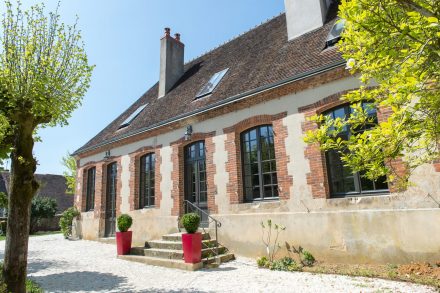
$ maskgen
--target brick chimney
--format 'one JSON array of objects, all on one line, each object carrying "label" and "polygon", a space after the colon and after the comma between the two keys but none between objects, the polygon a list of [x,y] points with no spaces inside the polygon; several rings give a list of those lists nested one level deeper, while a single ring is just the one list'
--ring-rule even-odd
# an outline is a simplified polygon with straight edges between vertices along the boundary
[{"label": "brick chimney", "polygon": [[325,23],[328,8],[330,5],[332,0],[285,0],[286,22],[287,20],[288,39],[289,41],[298,37],[304,34],[320,27]]},{"label": "brick chimney", "polygon": [[184,44],[180,40],[180,34],[176,33],[174,37],[170,36],[170,28],[165,28],[165,35],[161,38],[160,59],[160,68],[159,91],[158,97],[160,98],[166,95],[184,73]]}]

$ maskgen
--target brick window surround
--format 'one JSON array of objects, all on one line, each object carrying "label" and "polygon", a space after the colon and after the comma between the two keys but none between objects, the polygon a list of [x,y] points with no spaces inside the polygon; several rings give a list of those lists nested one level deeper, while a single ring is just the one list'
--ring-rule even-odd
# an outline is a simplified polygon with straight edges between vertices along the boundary
[{"label": "brick window surround", "polygon": [[226,164],[226,171],[229,176],[229,181],[227,185],[227,193],[229,196],[230,204],[244,203],[243,188],[242,161],[241,148],[241,133],[251,128],[261,125],[272,125],[274,136],[275,157],[277,165],[276,169],[277,173],[279,194],[279,199],[286,200],[290,198],[290,189],[293,183],[293,177],[288,175],[287,165],[290,159],[287,155],[285,147],[285,141],[287,137],[287,127],[283,125],[283,120],[287,115],[287,111],[272,115],[259,115],[251,117],[239,122],[232,126],[222,129],[226,136],[225,146],[228,156],[228,160]]},{"label": "brick window surround", "polygon": [[195,142],[198,141],[204,140],[205,144],[206,175],[207,177],[207,199],[208,209],[211,214],[214,214],[218,212],[218,208],[215,201],[216,188],[214,182],[214,178],[216,171],[216,167],[213,160],[213,157],[215,149],[215,145],[212,138],[215,136],[215,130],[214,132],[204,133],[193,133],[190,140],[180,139],[171,143],[172,150],[172,154],[171,158],[173,166],[173,169],[171,174],[171,178],[173,182],[173,187],[171,193],[173,200],[173,205],[171,213],[174,217],[183,214],[183,201],[185,197],[184,190],[185,190],[184,185],[184,157],[185,155],[184,150],[186,146]]},{"label": "brick window surround", "polygon": [[155,179],[154,187],[155,197],[155,204],[153,208],[160,208],[160,204],[162,197],[162,193],[160,187],[162,176],[160,171],[161,161],[160,151],[162,144],[157,146],[146,146],[142,147],[135,151],[129,154],[130,160],[129,173],[130,171],[129,190],[130,190],[129,199],[130,211],[137,209],[140,209],[139,205],[140,183],[140,158],[145,155],[152,153],[156,154],[155,155],[155,171],[154,175]]},{"label": "brick window surround", "polygon": [[[311,186],[311,189],[313,198],[331,198],[325,152],[320,150],[319,144],[315,143],[316,144],[308,144],[305,150],[305,158],[309,160],[310,171],[307,175],[307,184]],[[303,134],[310,130],[314,130],[318,128],[317,124],[308,119],[316,114],[321,114],[331,109],[348,103],[340,98],[350,90],[345,90],[331,95],[312,104],[298,108],[299,113],[303,113],[305,117],[305,122],[303,122],[302,127]],[[403,176],[407,170],[405,164],[402,159],[395,159],[385,163],[392,167],[398,176]],[[391,110],[387,108],[380,108],[377,112],[378,123],[386,120],[391,113]],[[394,192],[398,191],[397,187],[393,184],[388,183],[390,192]]]}]

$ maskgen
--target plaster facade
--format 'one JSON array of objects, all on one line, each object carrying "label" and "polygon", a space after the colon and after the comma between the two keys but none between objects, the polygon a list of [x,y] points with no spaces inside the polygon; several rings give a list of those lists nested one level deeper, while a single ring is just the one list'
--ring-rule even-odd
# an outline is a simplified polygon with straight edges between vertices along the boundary
[{"label": "plaster facade", "polygon": [[[327,105],[332,102],[327,98],[341,92],[359,87],[359,81],[354,77],[346,77],[288,93],[278,97],[251,104],[244,102],[245,106],[238,104],[228,112],[201,121],[196,118],[188,118],[183,125],[192,125],[194,133],[190,142],[182,139],[186,127],[173,129],[111,148],[111,155],[119,160],[118,173],[120,184],[117,194],[120,203],[117,207],[117,213],[129,213],[134,219],[133,232],[134,244],[142,244],[146,241],[159,238],[164,234],[177,231],[177,217],[182,213],[183,185],[182,149],[184,145],[199,140],[205,140],[207,156],[208,206],[211,215],[223,222],[219,232],[219,241],[236,254],[254,257],[265,254],[261,239],[260,221],[270,219],[287,227],[279,243],[287,242],[294,245],[300,245],[311,251],[318,259],[330,261],[355,262],[399,263],[414,260],[426,260],[440,256],[440,226],[435,224],[440,218],[440,173],[436,171],[436,165],[425,165],[416,170],[410,179],[415,184],[404,191],[370,196],[339,198],[329,198],[325,185],[326,170],[313,163],[312,156],[321,156],[320,151],[315,148],[310,154],[310,147],[303,142],[308,107],[316,103]],[[259,124],[272,124],[274,129],[277,166],[280,194],[279,200],[244,203],[241,194],[240,143],[235,134]],[[104,160],[105,150],[79,158],[77,193],[75,204],[81,209],[85,194],[82,190],[84,170],[92,166],[97,166],[95,212],[83,212],[76,224],[76,230],[79,236],[85,239],[96,239],[102,236],[103,223],[102,212],[105,205],[101,202],[105,198],[104,177],[98,178],[102,168],[113,159]],[[160,196],[160,204],[145,209],[137,209],[135,192],[136,186],[135,156],[131,155],[143,148],[150,148],[161,158],[155,164],[156,171],[160,176],[156,178],[156,204]]]}]

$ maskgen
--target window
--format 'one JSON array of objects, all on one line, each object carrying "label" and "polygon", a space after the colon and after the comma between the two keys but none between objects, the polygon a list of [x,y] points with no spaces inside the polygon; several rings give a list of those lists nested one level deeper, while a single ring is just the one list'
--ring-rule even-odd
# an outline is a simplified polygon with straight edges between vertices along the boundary
[{"label": "window", "polygon": [[155,156],[154,152],[149,154],[145,155],[140,158],[140,188],[139,207],[141,208],[154,206],[155,202]]},{"label": "window", "polygon": [[[362,174],[357,172],[353,173],[351,169],[345,166],[342,161],[340,155],[337,151],[327,151],[326,156],[330,189],[332,197],[354,196],[371,194],[388,191],[388,186],[386,182],[386,177],[382,177],[374,181],[372,181],[362,176]],[[352,109],[348,104],[331,110],[325,113],[325,115],[329,115],[332,119],[340,118],[345,119],[352,113]],[[376,110],[372,107],[370,103],[363,103],[362,106],[367,112],[372,119],[372,124],[377,124],[377,115]],[[348,128],[338,135],[343,139],[348,139],[354,130]],[[363,129],[356,129],[357,132],[368,129],[371,125],[366,127]]]},{"label": "window", "polygon": [[91,211],[94,209],[95,189],[95,180],[96,168],[91,168],[87,170],[87,176],[86,195],[86,211]]},{"label": "window", "polygon": [[145,108],[148,104],[144,104],[139,107],[126,119],[120,124],[119,129],[123,128],[131,124],[131,123]]},{"label": "window", "polygon": [[228,70],[228,68],[214,74],[208,82],[208,83],[203,86],[196,96],[196,99],[198,99],[210,94],[211,94],[222,79],[224,77]]},{"label": "window", "polygon": [[345,20],[344,19],[340,19],[336,21],[328,35],[326,41],[326,48],[330,47],[337,43],[341,38],[341,34],[344,28],[345,24]]},{"label": "window", "polygon": [[261,200],[271,198],[278,198],[278,190],[275,155],[273,130],[271,125],[264,125],[249,130],[241,134],[241,143],[242,149],[244,193],[245,201]]}]

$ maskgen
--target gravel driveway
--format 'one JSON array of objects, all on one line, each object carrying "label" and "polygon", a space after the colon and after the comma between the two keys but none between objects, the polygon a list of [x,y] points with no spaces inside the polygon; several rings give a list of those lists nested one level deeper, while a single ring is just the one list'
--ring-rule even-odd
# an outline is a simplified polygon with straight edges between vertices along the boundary
[{"label": "gravel driveway", "polygon": [[[218,268],[193,272],[189,272],[152,266],[120,260],[115,257],[116,249],[114,245],[88,241],[72,241],[64,240],[61,235],[49,235],[30,238],[29,266],[28,270],[30,278],[36,281],[48,292],[248,292],[357,292],[436,292],[429,287],[405,283],[374,279],[329,275],[317,275],[306,273],[275,272],[257,268],[253,260],[240,258],[235,261],[224,264]],[[2,258],[4,251],[4,241],[0,241],[0,253]]]}]

